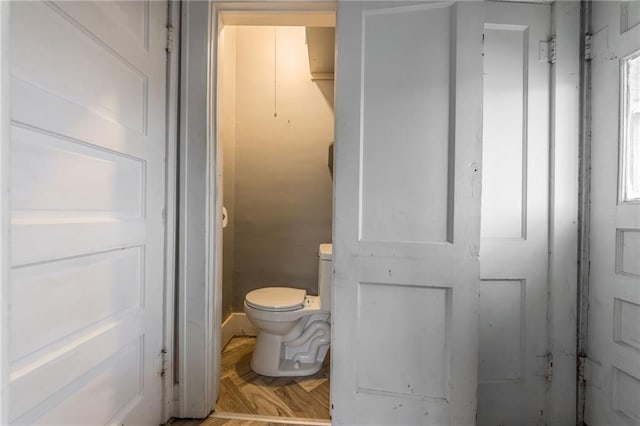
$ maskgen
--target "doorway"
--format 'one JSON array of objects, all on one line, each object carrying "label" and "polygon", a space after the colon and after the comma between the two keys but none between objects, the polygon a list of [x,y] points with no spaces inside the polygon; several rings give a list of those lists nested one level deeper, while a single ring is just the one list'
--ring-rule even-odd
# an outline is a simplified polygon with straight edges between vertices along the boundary
[{"label": "doorway", "polygon": [[333,191],[332,179],[334,118],[333,112],[335,23],[323,13],[316,17],[309,13],[303,20],[284,12],[275,18],[273,14],[256,13],[250,17],[234,12],[221,12],[217,43],[217,148],[218,188],[222,188],[222,205],[217,205],[215,210],[223,210],[223,242],[216,241],[216,253],[222,253],[222,279],[217,275],[216,286],[221,292],[222,354],[219,398],[213,415],[225,418],[243,418],[247,416],[290,417],[329,421],[329,365],[327,357],[320,372],[308,376],[275,378],[256,374],[249,365],[254,350],[256,331],[244,313],[243,305],[246,294],[261,287],[282,287],[304,289],[308,295],[319,295],[318,278],[318,251],[320,244],[331,242]]}]

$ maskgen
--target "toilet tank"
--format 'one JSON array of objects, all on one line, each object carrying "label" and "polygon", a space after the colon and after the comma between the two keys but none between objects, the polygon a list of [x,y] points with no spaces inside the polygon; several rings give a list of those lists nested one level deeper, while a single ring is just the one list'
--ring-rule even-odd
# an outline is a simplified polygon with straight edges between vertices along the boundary
[{"label": "toilet tank", "polygon": [[321,308],[324,310],[331,310],[331,295],[333,271],[333,261],[332,244],[328,243],[326,244],[320,244],[318,255],[318,295],[320,296]]}]

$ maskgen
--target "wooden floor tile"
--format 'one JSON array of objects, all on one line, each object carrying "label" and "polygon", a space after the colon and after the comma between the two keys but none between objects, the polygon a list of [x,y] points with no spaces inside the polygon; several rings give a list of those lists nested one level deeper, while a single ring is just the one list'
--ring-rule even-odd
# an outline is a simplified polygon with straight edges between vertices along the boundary
[{"label": "wooden floor tile", "polygon": [[328,413],[328,408],[327,403],[324,403],[308,392],[295,382],[293,382],[277,389],[275,393],[291,410],[294,416],[300,417],[319,418],[326,418],[326,413]]},{"label": "wooden floor tile", "polygon": [[[280,423],[276,423],[255,421],[243,420],[229,419],[213,418],[209,418],[204,421],[200,426],[294,426]],[[299,426],[301,425],[294,425]]]},{"label": "wooden floor tile", "polygon": [[234,413],[257,414],[256,408],[252,403],[238,388],[232,381],[230,378],[224,378],[221,382],[220,391],[221,395],[224,395],[224,399],[222,396],[218,399],[216,406],[216,410]]},{"label": "wooden floor tile", "polygon": [[223,351],[222,358],[223,384],[220,397],[216,406],[216,411],[249,414],[317,419],[329,419],[329,365],[328,356],[321,371],[312,376],[302,377],[270,377],[258,375],[251,370],[250,363],[252,352],[255,345],[255,337],[237,337],[232,339]]},{"label": "wooden floor tile", "polygon": [[330,394],[330,386],[329,381],[326,381],[315,388],[310,392],[320,400],[326,403],[327,409],[329,408]]},{"label": "wooden floor tile", "polygon": [[[231,340],[223,350],[222,359],[220,396],[215,407],[215,412],[248,415],[275,416],[286,422],[288,418],[329,420],[329,355],[325,361],[322,370],[312,376],[302,377],[273,377],[261,376],[253,372],[249,366],[255,342],[254,337],[236,337]],[[191,420],[173,420],[171,426],[238,426],[287,426],[287,423],[274,423],[249,420],[242,420],[210,417],[202,422]]]},{"label": "wooden floor tile", "polygon": [[328,383],[328,377],[322,373],[319,377],[315,376],[296,378],[295,382],[300,386],[307,392],[311,392],[319,386],[324,383]]}]

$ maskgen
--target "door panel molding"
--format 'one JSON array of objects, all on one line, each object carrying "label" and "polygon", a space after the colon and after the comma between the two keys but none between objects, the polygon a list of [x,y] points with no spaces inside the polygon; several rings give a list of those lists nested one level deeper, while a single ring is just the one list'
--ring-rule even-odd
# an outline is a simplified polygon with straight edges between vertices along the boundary
[{"label": "door panel molding", "polygon": [[[166,2],[119,4],[114,2],[65,4],[34,2],[11,4],[11,130],[11,268],[2,295],[14,309],[3,320],[7,360],[8,387],[3,388],[8,411],[3,414],[6,423],[157,423],[161,421],[162,393],[161,355],[163,343],[162,327],[164,312],[164,233],[166,129],[166,65],[165,38]],[[122,8],[137,8],[143,24],[138,38],[129,30],[128,13],[119,13]],[[146,50],[136,47],[141,36],[148,42]]]},{"label": "door panel molding", "polygon": [[[428,5],[387,2],[339,2],[338,7],[337,38],[338,43],[336,113],[336,204],[334,228],[334,269],[332,387],[333,421],[337,424],[413,423],[436,424],[472,424],[475,420],[477,365],[477,323],[480,159],[481,99],[481,4],[444,2]],[[432,127],[417,125],[431,111],[441,120]],[[433,102],[424,98],[433,88],[438,98]],[[392,132],[377,123],[390,123]],[[434,197],[437,207],[424,202]],[[429,338],[442,344],[429,345]]]}]

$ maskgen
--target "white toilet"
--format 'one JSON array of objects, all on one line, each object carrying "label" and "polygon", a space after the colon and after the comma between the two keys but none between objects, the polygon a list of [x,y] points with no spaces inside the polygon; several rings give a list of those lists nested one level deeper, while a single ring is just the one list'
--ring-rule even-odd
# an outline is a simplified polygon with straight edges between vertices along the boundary
[{"label": "white toilet", "polygon": [[311,375],[322,369],[322,364],[328,350],[331,336],[330,320],[332,274],[332,244],[321,244],[319,250],[318,296],[310,296],[302,289],[279,287],[265,287],[250,292],[245,296],[244,310],[248,318],[258,331],[256,343],[251,362],[251,368],[258,374],[268,376],[302,376]]}]

